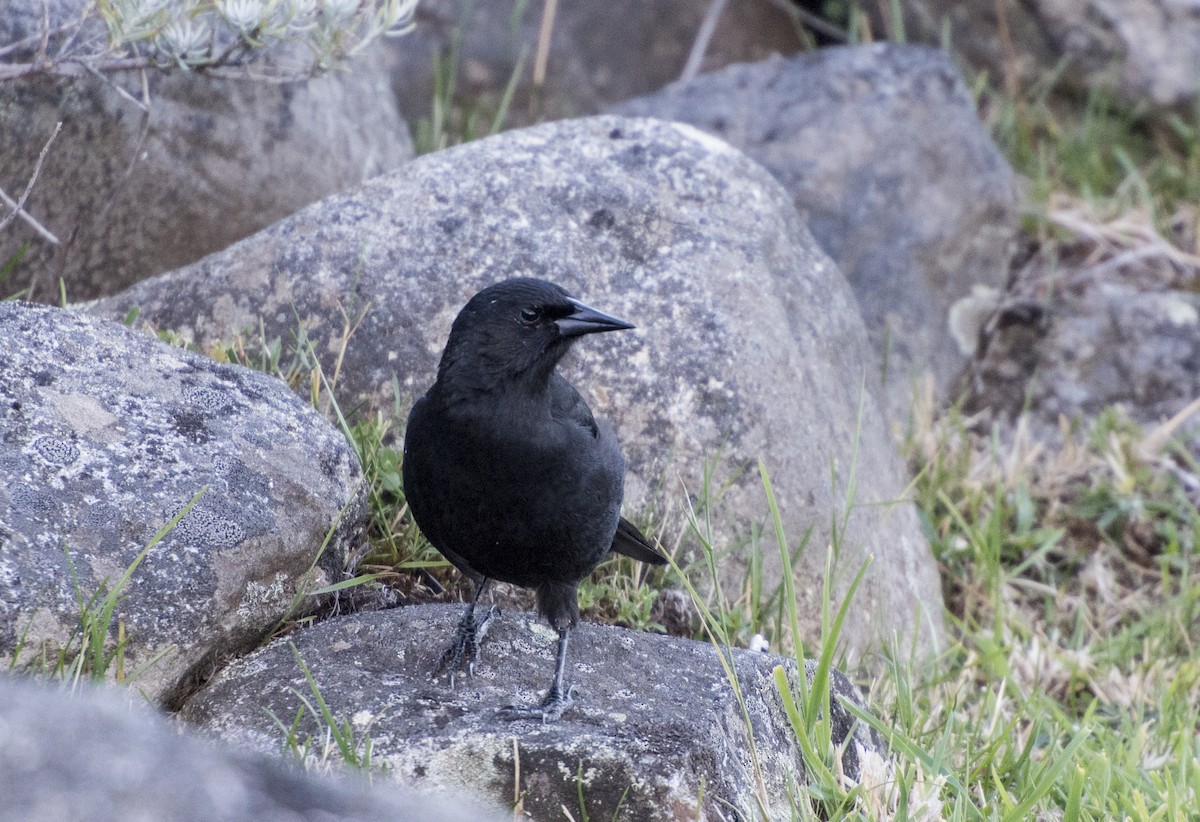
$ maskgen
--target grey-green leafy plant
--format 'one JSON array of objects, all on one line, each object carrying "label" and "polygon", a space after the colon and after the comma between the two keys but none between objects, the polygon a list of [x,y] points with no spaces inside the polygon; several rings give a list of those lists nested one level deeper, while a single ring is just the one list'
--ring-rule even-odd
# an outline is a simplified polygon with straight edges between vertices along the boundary
[{"label": "grey-green leafy plant", "polygon": [[76,17],[56,27],[49,26],[21,41],[0,46],[0,81],[32,75],[78,76],[115,71],[180,68],[236,76],[251,76],[247,69],[254,63],[257,76],[279,79],[296,79],[332,68],[352,57],[380,36],[409,32],[418,0],[179,0],[91,0]]}]

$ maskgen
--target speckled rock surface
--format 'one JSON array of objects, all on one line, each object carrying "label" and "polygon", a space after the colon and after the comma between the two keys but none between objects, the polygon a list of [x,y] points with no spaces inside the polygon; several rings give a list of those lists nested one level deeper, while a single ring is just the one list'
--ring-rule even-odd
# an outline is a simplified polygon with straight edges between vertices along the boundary
[{"label": "speckled rock surface", "polygon": [[[369,51],[352,62],[351,70],[290,84],[214,78],[186,71],[145,73],[150,102],[148,114],[119,94],[114,85],[142,101],[142,74],[132,71],[70,80],[25,79],[0,83],[0,188],[19,198],[57,121],[64,126],[48,153],[25,209],[63,242],[53,247],[19,219],[0,235],[0,264],[27,242],[31,246],[13,276],[3,284],[0,297],[33,286],[33,300],[57,301],[59,278],[65,280],[67,295],[76,300],[112,293],[137,280],[188,263],[252,233],[326,195],[351,188],[375,174],[402,164],[412,156],[411,141],[392,94],[378,51]],[[0,44],[10,44],[40,30],[43,3],[0,3]],[[74,18],[89,4],[82,0],[54,0],[48,4],[51,28]],[[77,47],[108,36],[93,5],[90,21],[75,39]]]},{"label": "speckled rock surface", "polygon": [[929,372],[944,398],[968,360],[951,335],[947,315],[951,306],[978,285],[1003,288],[1019,219],[1015,175],[978,119],[971,96],[946,54],[933,49],[882,43],[868,46],[837,48],[731,67],[617,106],[614,112],[687,122],[730,142],[766,167],[787,188],[817,241],[850,281],[875,347],[885,365],[889,412],[900,422],[907,420],[913,377]]},{"label": "speckled rock surface", "polygon": [[[993,296],[1000,306],[981,328],[980,347],[967,380],[969,410],[991,409],[999,418],[1012,420],[1024,411],[1030,411],[1033,433],[1053,441],[1059,431],[1059,417],[1088,421],[1112,404],[1120,404],[1131,419],[1150,428],[1173,417],[1200,396],[1200,266],[1148,250],[1101,255],[1082,243],[1059,254],[1035,258],[1018,273],[1009,292]],[[1200,453],[1200,422],[1194,416],[1180,428],[1194,453]]]},{"label": "speckled rock surface", "polygon": [[[553,279],[596,306],[636,323],[639,329],[577,346],[565,371],[598,413],[614,420],[627,457],[626,503],[630,513],[656,508],[667,524],[664,543],[688,534],[683,499],[702,492],[711,462],[717,544],[748,540],[750,526],[769,523],[765,495],[754,465],[765,459],[793,545],[812,527],[813,536],[799,560],[802,627],[810,640],[819,636],[819,599],[832,520],[845,510],[849,489],[856,489],[835,572],[834,595],[838,599],[869,553],[875,557],[843,633],[852,657],[898,636],[928,651],[942,636],[942,604],[937,571],[910,504],[898,501],[907,481],[871,387],[879,368],[847,283],[807,232],[786,193],[767,172],[730,146],[688,126],[609,116],[566,121],[505,134],[424,157],[345,196],[331,197],[216,255],[103,300],[91,310],[115,318],[140,305],[143,318],[206,343],[263,322],[267,338],[292,339],[297,316],[332,374],[336,367],[342,408],[392,407],[393,384],[399,386],[401,411],[430,384],[453,317],[472,294],[487,284],[516,275]],[[739,587],[749,558],[740,554],[725,561],[726,582]],[[764,556],[766,586],[779,581],[778,553],[769,549]],[[340,360],[341,334],[346,325],[357,328]]]},{"label": "speckled rock surface", "polygon": [[[548,685],[554,662],[555,632],[528,614],[506,612],[489,630],[475,678],[459,682],[454,690],[429,675],[458,622],[460,606],[426,605],[332,619],[271,644],[232,665],[186,705],[181,716],[223,739],[263,751],[279,750],[280,732],[263,709],[290,723],[301,706],[298,694],[312,695],[288,642],[294,643],[334,715],[372,738],[374,758],[395,778],[487,801],[506,810],[525,789],[524,811],[536,820],[560,818],[560,806],[578,810],[581,789],[589,818],[657,820],[729,818],[729,804],[747,819],[759,818],[746,724],[711,644],[585,624],[572,633],[566,680],[576,686],[575,703],[556,724],[495,719],[495,711],[503,705],[536,703]],[[750,651],[734,651],[733,658],[752,725],[765,786],[764,804],[771,819],[788,818],[788,792],[805,774],[770,671],[784,659]],[[857,776],[859,756],[864,750],[880,752],[879,742],[859,728],[844,760],[848,775]],[[844,739],[853,722],[836,700],[834,739]],[[838,674],[834,690],[862,703],[852,685]],[[306,715],[298,726],[302,735],[318,733]],[[704,817],[697,813],[702,792]]]},{"label": "speckled rock surface", "polygon": [[[8,658],[19,644],[18,667],[67,644],[79,621],[79,601],[117,581],[151,539],[200,491],[205,493],[165,539],[153,547],[133,574],[118,610],[126,631],[125,674],[164,654],[132,683],[151,699],[170,701],[193,674],[204,674],[218,656],[248,650],[284,615],[300,586],[325,584],[340,578],[343,554],[362,524],[365,506],[357,460],[343,436],[278,381],[240,367],[220,365],[114,323],[53,308],[0,302],[0,655]],[[346,511],[318,563],[318,550],[342,508]]]},{"label": "speckled rock surface", "polygon": [[369,789],[366,780],[351,778],[318,778],[281,763],[278,756],[262,756],[182,735],[177,724],[156,715],[127,692],[107,692],[83,687],[81,693],[68,693],[55,683],[32,683],[0,675],[0,794],[4,797],[0,818],[4,822],[77,822],[81,820],[171,820],[175,822],[416,822],[495,822],[502,819],[461,801],[432,800],[381,784]]},{"label": "speckled rock surface", "polygon": [[[968,62],[1000,79],[1010,76],[1023,84],[1042,82],[1052,73],[1057,87],[1086,93],[1101,88],[1112,90],[1133,104],[1186,107],[1200,100],[1200,5],[1191,0],[1030,0],[1004,5],[1003,28],[995,4],[959,2],[955,0],[903,0],[907,36],[939,43],[948,41]],[[867,3],[862,6],[865,13],[893,15],[893,6]],[[890,20],[879,29],[891,33]]]}]

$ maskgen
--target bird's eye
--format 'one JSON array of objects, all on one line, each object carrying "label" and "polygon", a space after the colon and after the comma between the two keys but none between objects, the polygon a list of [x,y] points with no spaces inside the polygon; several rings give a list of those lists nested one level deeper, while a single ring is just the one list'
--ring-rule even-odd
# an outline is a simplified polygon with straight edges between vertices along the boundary
[{"label": "bird's eye", "polygon": [[539,309],[532,307],[526,307],[521,310],[520,314],[522,322],[529,325],[536,323],[541,318],[542,313]]}]

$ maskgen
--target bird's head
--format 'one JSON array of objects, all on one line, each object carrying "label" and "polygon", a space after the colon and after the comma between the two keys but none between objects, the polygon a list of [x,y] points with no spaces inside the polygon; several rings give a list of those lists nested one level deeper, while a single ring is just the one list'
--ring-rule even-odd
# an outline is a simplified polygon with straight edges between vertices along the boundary
[{"label": "bird's head", "polygon": [[577,300],[557,284],[530,278],[514,278],[494,284],[477,293],[456,316],[439,368],[439,382],[448,378],[471,384],[472,388],[485,390],[515,381],[527,384],[545,382],[575,339],[586,334],[634,328],[632,324],[594,309]]}]

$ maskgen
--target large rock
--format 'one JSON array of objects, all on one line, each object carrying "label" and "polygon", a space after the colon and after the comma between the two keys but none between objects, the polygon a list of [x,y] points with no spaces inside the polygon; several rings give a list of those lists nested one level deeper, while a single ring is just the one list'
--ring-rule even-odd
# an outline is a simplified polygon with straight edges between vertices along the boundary
[{"label": "large rock", "polygon": [[[435,64],[440,60],[457,79],[456,104],[479,117],[476,129],[487,129],[505,89],[520,67],[506,123],[510,126],[595,113],[620,100],[650,92],[680,77],[711,4],[708,0],[614,0],[604,3],[558,3],[549,45],[545,84],[536,90],[532,82],[545,5],[514,0],[423,0],[417,10],[415,31],[406,38],[394,41],[390,55],[394,88],[405,116],[412,122],[429,118],[445,76],[435,77]],[[730,0],[718,18],[700,68],[708,71],[736,61],[761,59],[772,53],[794,51],[802,46],[797,28],[777,6],[760,0]]]},{"label": "large rock", "polygon": [[[997,15],[998,3],[962,3],[954,0],[905,0],[903,4],[909,37],[923,36],[932,42],[946,42],[978,67],[987,69],[998,82],[1009,77],[1024,83],[1042,82],[1049,73],[1061,73],[1060,84],[1083,92],[1103,87],[1114,91],[1132,102],[1184,107],[1200,100],[1200,8],[1193,0],[1029,0],[1003,4],[1003,22]],[[885,7],[867,2],[866,11],[876,12]]]},{"label": "large rock", "polygon": [[[767,172],[728,145],[684,125],[598,116],[513,132],[420,159],[345,196],[329,198],[202,262],[141,284],[93,307],[98,313],[119,318],[138,305],[143,317],[205,344],[261,322],[268,338],[292,339],[297,321],[337,382],[343,408],[392,407],[394,385],[403,407],[431,384],[450,323],[467,298],[485,285],[516,274],[555,280],[606,310],[636,322],[640,330],[578,347],[570,374],[598,412],[615,420],[628,457],[627,502],[631,513],[655,507],[667,522],[667,543],[687,534],[683,492],[707,495],[718,526],[715,541],[726,546],[768,517],[756,464],[761,456],[771,473],[793,547],[811,526],[814,535],[802,556],[799,592],[807,639],[819,634],[821,580],[835,520],[841,530],[833,591],[838,600],[868,554],[875,557],[846,629],[847,647],[856,655],[899,633],[927,649],[940,636],[942,607],[937,572],[911,506],[901,499],[906,480],[872,390],[877,365],[853,296],[836,267],[819,250],[783,190]],[[744,555],[725,565],[726,582],[739,586],[749,558]],[[767,586],[780,581],[778,552],[765,555]],[[343,328],[356,329],[343,347]]]},{"label": "large rock", "polygon": [[[805,778],[804,765],[771,674],[776,664],[795,671],[795,661],[748,651],[733,651],[730,658],[745,706],[744,714],[712,644],[584,624],[573,632],[566,680],[576,686],[575,703],[556,724],[497,720],[495,710],[510,703],[531,704],[543,695],[554,666],[555,633],[530,615],[507,613],[489,630],[478,672],[453,688],[429,675],[459,619],[459,606],[418,606],[328,620],[235,662],[185,707],[182,716],[223,739],[261,751],[277,751],[282,733],[267,711],[289,725],[300,714],[295,730],[301,740],[323,734],[300,699],[316,699],[295,658],[298,651],[336,721],[351,721],[363,744],[369,735],[373,756],[392,777],[455,796],[467,794],[507,810],[518,795],[525,813],[538,820],[559,818],[561,807],[580,808],[580,796],[590,819],[624,818],[649,821],[706,818],[758,818],[760,806],[771,819],[789,818],[789,799]],[[861,757],[883,753],[879,740],[864,730],[834,696],[831,709],[835,745],[853,733],[842,761],[848,778],[859,779]],[[834,671],[833,690],[861,706],[861,698],[846,679]]]},{"label": "large rock", "polygon": [[[36,78],[0,83],[0,187],[16,199],[33,173],[38,154],[59,120],[63,129],[48,153],[25,210],[62,241],[54,247],[19,219],[0,235],[0,265],[27,242],[31,247],[0,296],[33,286],[32,299],[57,300],[60,277],[73,300],[111,293],[140,279],[190,262],[248,235],[326,195],[352,187],[379,172],[398,166],[411,156],[411,144],[376,51],[353,62],[352,71],[289,84],[217,79],[185,71],[145,73],[150,102],[147,115],[117,92],[117,86],[141,100],[143,75],[132,73],[64,80]],[[0,9],[0,44],[12,43],[40,30],[42,3],[15,3]],[[51,27],[76,17],[85,0],[61,0],[52,4]],[[80,38],[106,36],[95,11]]]},{"label": "large rock", "polygon": [[1015,176],[978,119],[971,96],[945,54],[929,48],[878,44],[869,46],[835,48],[749,65],[737,65],[617,106],[616,112],[687,122],[730,142],[769,169],[790,193],[816,239],[850,281],[885,369],[891,415],[903,422],[907,417],[914,377],[929,371],[945,397],[968,361],[951,334],[948,317],[951,306],[978,286],[1002,288],[1019,219]]},{"label": "large rock", "polygon": [[[1029,411],[1036,435],[1053,440],[1059,432],[1059,418],[1089,421],[1114,404],[1120,404],[1134,421],[1150,428],[1170,419],[1200,397],[1200,268],[1184,256],[1149,247],[1100,254],[1086,242],[1056,252],[1037,256],[1021,269],[1007,294],[992,295],[996,307],[981,329],[979,348],[968,379],[968,409],[989,409],[1008,421]],[[1200,425],[1194,415],[1180,427],[1194,453],[1200,453]]]},{"label": "large rock", "polygon": [[141,705],[130,705],[128,694],[88,690],[72,695],[59,688],[0,676],[0,820],[6,822],[75,822],[82,819],[115,820],[171,820],[175,822],[241,822],[254,819],[275,822],[481,822],[501,819],[464,803],[424,798],[381,785],[369,790],[367,780],[316,778],[267,757],[193,739]]},{"label": "large rock", "polygon": [[[124,674],[149,666],[133,683],[151,699],[171,702],[224,656],[249,650],[287,613],[302,590],[340,579],[344,554],[362,526],[365,507],[358,461],[344,437],[279,381],[240,367],[221,365],[116,324],[54,308],[0,301],[0,655],[42,669],[63,649],[77,652],[81,610],[94,594],[110,591],[160,529],[198,493],[204,493],[166,538],[151,548],[126,585],[116,612],[125,627]],[[324,553],[319,552],[329,529],[334,529]]]}]

